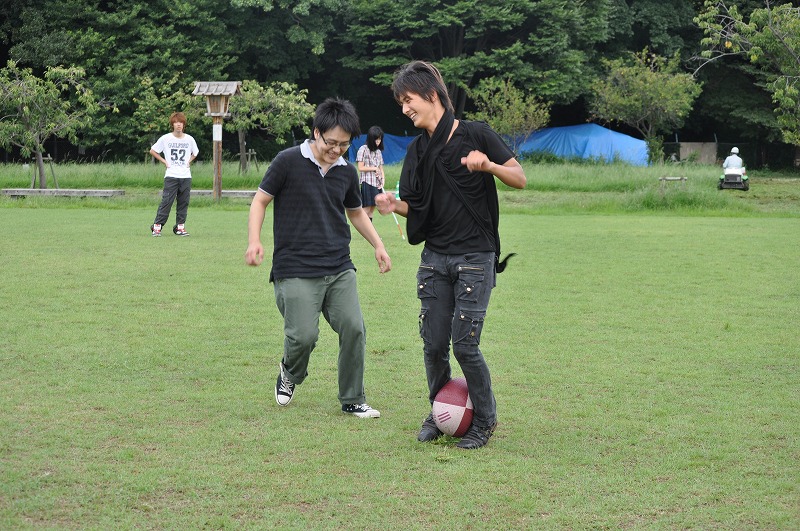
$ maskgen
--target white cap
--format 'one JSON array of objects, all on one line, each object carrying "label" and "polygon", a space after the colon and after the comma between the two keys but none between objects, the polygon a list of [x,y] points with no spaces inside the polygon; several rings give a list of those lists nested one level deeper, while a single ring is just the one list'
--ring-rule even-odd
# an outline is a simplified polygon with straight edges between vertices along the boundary
[{"label": "white cap", "polygon": [[734,147],[731,149],[731,153],[736,154],[740,153],[738,147]]}]

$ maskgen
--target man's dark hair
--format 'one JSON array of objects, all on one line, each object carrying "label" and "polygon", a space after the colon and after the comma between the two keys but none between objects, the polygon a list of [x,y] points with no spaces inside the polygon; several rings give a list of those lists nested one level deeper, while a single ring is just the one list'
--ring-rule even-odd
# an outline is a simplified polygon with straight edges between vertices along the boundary
[{"label": "man's dark hair", "polygon": [[392,88],[393,94],[398,103],[406,95],[410,93],[418,94],[428,101],[432,101],[432,96],[435,92],[445,109],[454,112],[453,106],[441,73],[433,64],[422,61],[413,61],[399,68],[395,73]]},{"label": "man's dark hair", "polygon": [[379,139],[383,139],[384,134],[382,129],[378,126],[374,126],[369,129],[367,133],[366,144],[369,150],[374,152],[375,151],[384,149],[384,144],[383,140],[379,145],[375,142]]},{"label": "man's dark hair", "polygon": [[313,129],[318,130],[322,134],[336,127],[340,127],[353,138],[360,135],[360,127],[359,118],[355,108],[349,101],[338,98],[328,98],[316,108],[313,124]]}]

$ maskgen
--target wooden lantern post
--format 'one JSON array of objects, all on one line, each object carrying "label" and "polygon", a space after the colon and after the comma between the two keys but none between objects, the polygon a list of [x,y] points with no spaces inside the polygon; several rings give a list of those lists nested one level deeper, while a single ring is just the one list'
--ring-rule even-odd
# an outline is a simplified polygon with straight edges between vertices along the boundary
[{"label": "wooden lantern post", "polygon": [[205,96],[207,104],[206,116],[212,117],[213,121],[212,131],[214,175],[213,188],[213,197],[216,202],[221,198],[221,174],[222,152],[222,125],[223,119],[230,116],[228,109],[230,96],[241,94],[241,81],[223,82],[216,82],[198,81],[192,94]]}]

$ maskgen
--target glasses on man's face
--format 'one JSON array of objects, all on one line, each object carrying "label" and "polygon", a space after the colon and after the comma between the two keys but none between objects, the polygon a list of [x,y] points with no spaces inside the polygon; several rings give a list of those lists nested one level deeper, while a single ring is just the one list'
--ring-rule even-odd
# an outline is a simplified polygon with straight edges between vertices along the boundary
[{"label": "glasses on man's face", "polygon": [[340,142],[330,141],[326,140],[320,132],[320,137],[325,145],[329,148],[333,148],[338,147],[343,151],[347,150],[350,146],[352,142]]}]

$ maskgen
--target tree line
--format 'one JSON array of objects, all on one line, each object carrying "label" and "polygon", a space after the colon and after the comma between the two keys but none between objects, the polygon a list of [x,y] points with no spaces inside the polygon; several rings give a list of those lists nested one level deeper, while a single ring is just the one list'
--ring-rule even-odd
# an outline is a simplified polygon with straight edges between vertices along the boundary
[{"label": "tree line", "polygon": [[[599,121],[644,138],[656,153],[664,139],[751,143],[763,146],[799,145],[797,38],[800,33],[797,2],[776,5],[760,0],[742,0],[733,5],[711,0],[585,0],[579,3],[554,0],[17,0],[0,4],[0,66],[10,65],[41,80],[68,72],[75,84],[95,96],[90,124],[56,134],[91,153],[103,152],[112,160],[141,159],[155,136],[165,130],[168,114],[175,109],[193,112],[195,132],[203,127],[203,100],[190,96],[195,80],[242,80],[256,95],[226,126],[231,134],[238,134],[237,151],[242,152],[242,131],[255,130],[247,139],[268,157],[286,143],[305,135],[311,107],[331,95],[346,97],[358,107],[363,127],[377,124],[390,134],[416,134],[393,100],[388,87],[394,69],[413,58],[436,62],[448,83],[458,116],[500,120],[492,105],[502,97],[524,107],[513,119],[530,127]],[[632,117],[642,109],[630,109],[633,102],[659,108],[646,123]],[[86,93],[66,90],[65,98],[86,98]]]}]

